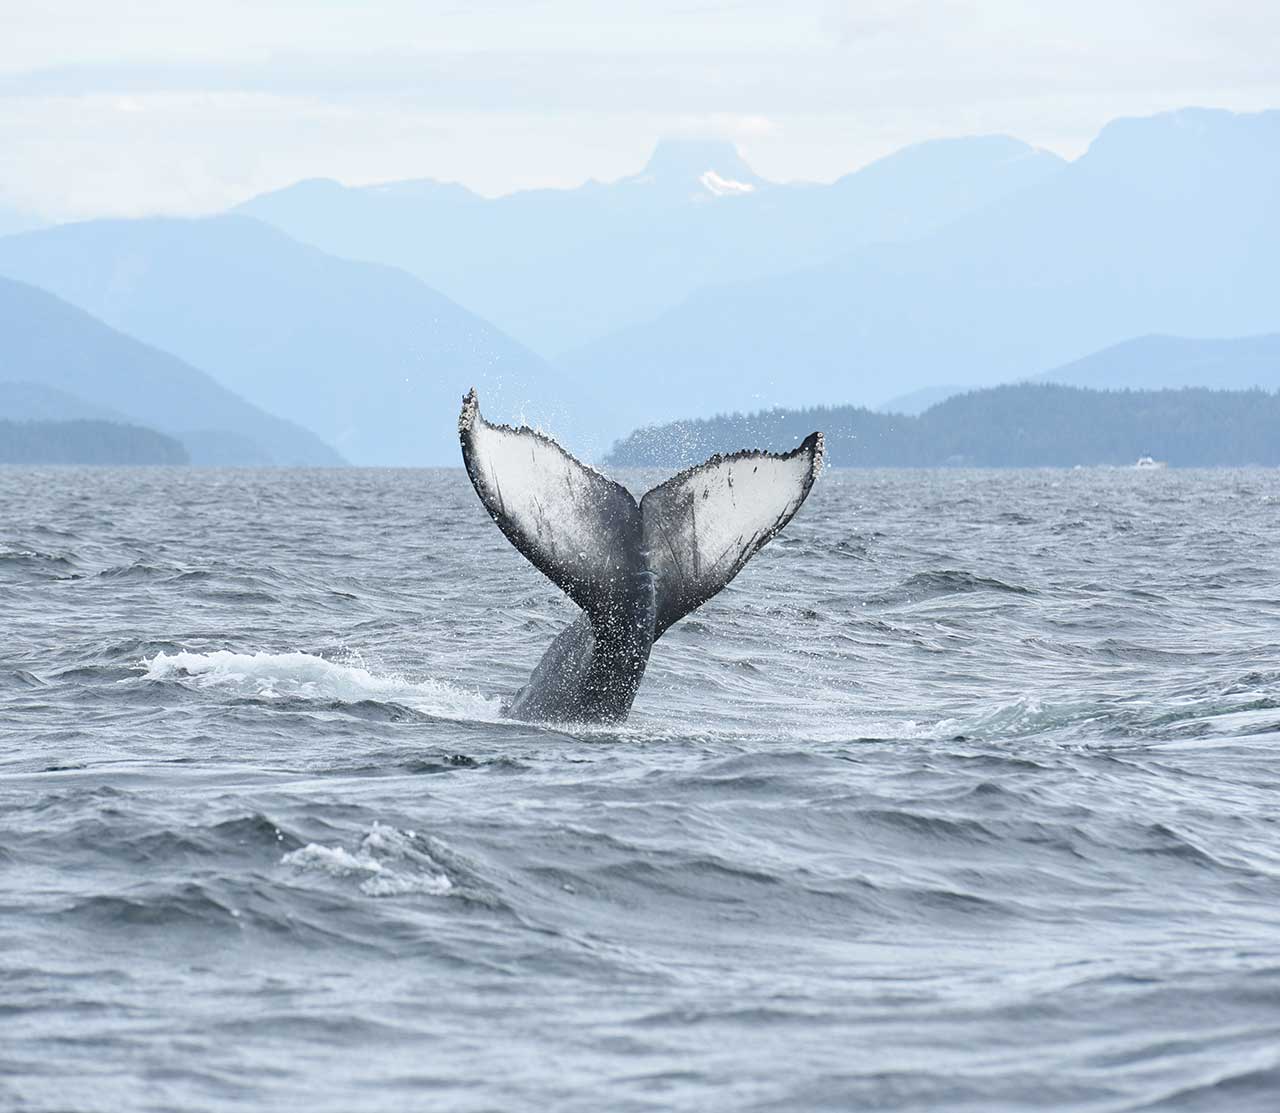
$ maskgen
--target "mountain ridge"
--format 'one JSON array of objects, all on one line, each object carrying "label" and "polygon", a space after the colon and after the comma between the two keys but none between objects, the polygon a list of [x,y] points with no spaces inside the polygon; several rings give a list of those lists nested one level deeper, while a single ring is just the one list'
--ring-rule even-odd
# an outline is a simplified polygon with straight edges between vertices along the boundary
[{"label": "mountain ridge", "polygon": [[466,389],[477,384],[500,406],[548,421],[563,412],[569,389],[555,389],[557,373],[509,337],[411,276],[386,265],[339,259],[247,216],[96,221],[65,225],[0,240],[0,272],[46,288],[122,331],[184,359],[262,408],[287,415],[315,430],[355,463],[383,465],[451,463],[456,459],[455,408]]},{"label": "mountain ridge", "polygon": [[886,467],[1023,467],[1130,466],[1146,456],[1177,466],[1280,465],[1280,393],[1260,390],[1219,391],[1203,388],[1101,391],[1052,383],[1023,382],[972,391],[946,399],[915,416],[844,406],[785,409],[696,419],[640,428],[616,444],[605,461],[612,466],[681,468],[696,464],[714,453],[732,453],[745,445],[785,452],[817,428],[824,433],[827,462],[833,466]]},{"label": "mountain ridge", "polygon": [[[1044,382],[1106,390],[1205,387],[1239,390],[1253,388],[1280,389],[1280,333],[1265,333],[1251,336],[1219,338],[1184,337],[1167,334],[1149,334],[1125,340],[1036,375],[1017,381]],[[947,384],[906,393],[876,407],[878,411],[915,415],[944,399],[978,389],[974,385]]]},{"label": "mountain ridge", "polygon": [[[82,309],[37,286],[0,276],[0,375],[7,385],[0,395],[14,405],[43,405],[45,418],[112,417],[182,438],[197,435],[205,451],[223,442],[219,430],[259,446],[253,460],[285,464],[332,465],[344,462],[336,452],[307,430],[255,407],[196,368],[169,354],[107,325]],[[35,384],[42,396],[36,401],[23,385]],[[207,453],[198,448],[190,454],[199,463]],[[71,410],[53,408],[71,402]]]},{"label": "mountain ridge", "polygon": [[349,188],[330,181],[301,183],[245,201],[233,211],[257,217],[329,252],[402,267],[545,355],[554,356],[624,324],[638,324],[710,282],[768,273],[824,259],[842,249],[881,238],[912,236],[1060,170],[1063,160],[1008,137],[972,137],[916,144],[826,185],[769,183],[748,167],[731,144],[669,139],[659,143],[643,169],[611,183],[589,182],[572,189],[522,191],[493,199],[406,182]]},{"label": "mountain ridge", "polygon": [[[870,404],[942,381],[988,384],[1037,374],[1144,332],[1231,336],[1276,331],[1280,321],[1280,129],[1280,111],[1246,114],[1197,110],[1123,123],[1059,173],[982,207],[917,240],[875,244],[807,269],[700,291],[674,310],[578,350],[559,362],[584,382],[602,374],[651,384],[634,419],[660,421],[722,409],[817,403],[836,395]],[[1143,131],[1150,124],[1151,141],[1130,143],[1128,159],[1118,153],[1117,135]]]},{"label": "mountain ridge", "polygon": [[1187,337],[1156,333],[1130,338],[1035,376],[1035,380],[1097,389],[1215,386],[1231,389],[1280,389],[1280,332],[1234,337]]},{"label": "mountain ridge", "polygon": [[35,466],[61,465],[120,466],[178,466],[190,463],[189,453],[181,441],[150,428],[124,423],[82,418],[62,421],[14,421],[0,417],[0,465]]}]

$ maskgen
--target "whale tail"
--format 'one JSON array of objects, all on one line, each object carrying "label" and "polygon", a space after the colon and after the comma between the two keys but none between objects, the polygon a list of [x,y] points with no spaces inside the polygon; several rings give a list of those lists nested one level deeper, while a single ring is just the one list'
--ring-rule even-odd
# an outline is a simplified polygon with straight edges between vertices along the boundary
[{"label": "whale tail", "polygon": [[628,489],[575,459],[552,439],[529,428],[490,424],[481,416],[474,388],[465,397],[458,425],[465,466],[480,499],[506,537],[534,565],[566,593],[600,627],[617,611],[619,596],[631,591],[637,579],[651,578],[655,595],[653,639],[718,593],[740,572],[750,558],[788,523],[805,500],[823,463],[823,434],[815,432],[789,454],[749,451],[715,456],[648,491],[638,505]]}]

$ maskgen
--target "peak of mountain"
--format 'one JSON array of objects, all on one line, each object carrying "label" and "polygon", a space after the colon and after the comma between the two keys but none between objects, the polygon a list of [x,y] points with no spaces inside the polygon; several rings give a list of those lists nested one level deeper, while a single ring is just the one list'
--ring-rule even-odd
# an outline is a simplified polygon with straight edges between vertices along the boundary
[{"label": "peak of mountain", "polygon": [[1129,163],[1172,158],[1181,163],[1211,151],[1252,150],[1258,152],[1269,148],[1273,153],[1280,142],[1280,110],[1239,113],[1224,109],[1188,107],[1144,117],[1122,117],[1105,124],[1079,161],[1083,164],[1108,162]]},{"label": "peak of mountain", "polygon": [[690,195],[731,196],[750,193],[769,184],[752,170],[741,157],[735,145],[729,141],[708,139],[666,138],[659,141],[643,169],[637,174],[623,178],[618,184],[628,186],[654,186],[668,190],[686,190]]},{"label": "peak of mountain", "polygon": [[956,384],[941,385],[924,387],[892,398],[875,407],[875,413],[917,416],[938,404],[956,395],[968,392],[971,388]]},{"label": "peak of mountain", "polygon": [[1200,194],[1206,196],[1235,188],[1247,188],[1248,182],[1229,183],[1225,180],[1245,166],[1264,190],[1269,190],[1280,165],[1280,111],[1237,113],[1216,109],[1188,108],[1144,118],[1123,118],[1108,123],[1072,168],[1079,177],[1092,179],[1105,188],[1121,187],[1145,193],[1157,200]]},{"label": "peak of mountain", "polygon": [[1064,167],[1067,161],[1051,152],[1006,135],[984,135],[928,140],[905,147],[837,180],[836,187],[847,187],[856,182],[866,182],[881,178],[911,176],[923,179],[935,174],[949,178],[988,173],[994,168],[1018,165],[1038,176]]}]

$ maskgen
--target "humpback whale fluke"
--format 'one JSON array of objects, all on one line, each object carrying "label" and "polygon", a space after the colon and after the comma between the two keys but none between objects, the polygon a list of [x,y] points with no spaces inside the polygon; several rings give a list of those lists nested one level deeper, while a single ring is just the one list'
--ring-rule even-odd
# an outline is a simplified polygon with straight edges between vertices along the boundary
[{"label": "humpback whale fluke", "polygon": [[490,424],[481,416],[474,388],[465,396],[458,426],[465,467],[482,502],[511,544],[583,609],[581,617],[557,637],[506,711],[513,717],[529,720],[622,721],[629,711],[647,663],[651,646],[671,625],[711,598],[733,579],[752,556],[790,521],[807,497],[823,460],[823,434],[815,432],[789,454],[749,451],[715,456],[648,491],[638,503],[624,487],[577,460],[552,439],[532,429]]}]

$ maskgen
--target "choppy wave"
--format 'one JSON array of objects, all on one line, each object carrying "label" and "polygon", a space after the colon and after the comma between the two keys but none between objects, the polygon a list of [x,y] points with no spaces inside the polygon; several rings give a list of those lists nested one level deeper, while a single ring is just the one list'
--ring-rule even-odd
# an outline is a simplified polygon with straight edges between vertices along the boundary
[{"label": "choppy wave", "polygon": [[286,853],[280,863],[301,871],[317,872],[340,878],[358,878],[360,891],[370,896],[397,896],[415,893],[442,895],[453,890],[453,882],[413,831],[404,832],[375,821],[353,852],[340,845],[330,846],[312,843]]},{"label": "choppy wave", "polygon": [[6,637],[0,680],[1,1105],[34,1109],[394,1108],[623,1110],[790,1109],[1006,1110],[1269,1109],[1275,1104],[1275,1000],[1280,988],[1280,853],[1275,816],[1280,715],[1279,473],[1192,474],[827,472],[800,516],[722,595],[659,641],[630,721],[620,726],[509,723],[500,709],[574,611],[495,531],[460,473],[48,472],[36,486],[0,470],[0,586]]},{"label": "choppy wave", "polygon": [[76,563],[72,556],[33,549],[16,549],[0,548],[0,571],[8,578],[68,579],[76,574]]}]

